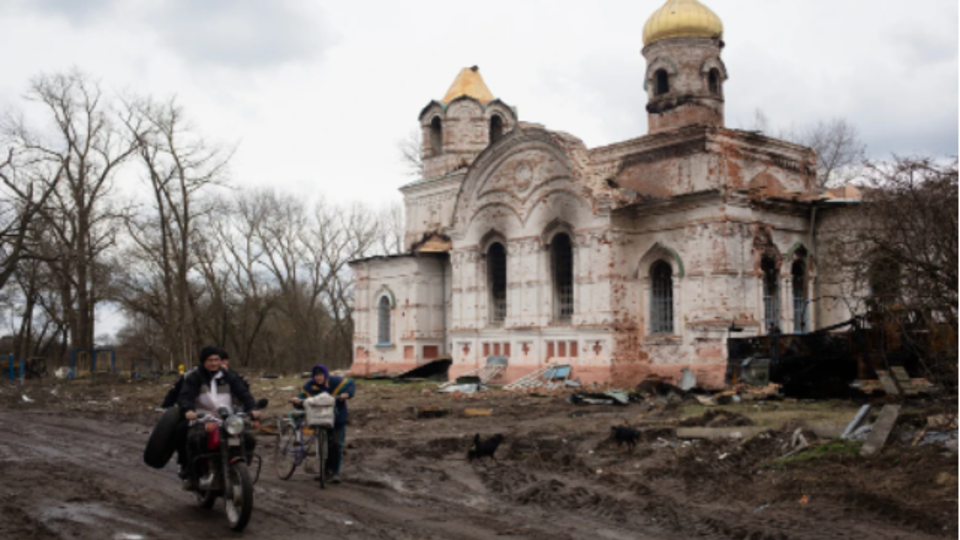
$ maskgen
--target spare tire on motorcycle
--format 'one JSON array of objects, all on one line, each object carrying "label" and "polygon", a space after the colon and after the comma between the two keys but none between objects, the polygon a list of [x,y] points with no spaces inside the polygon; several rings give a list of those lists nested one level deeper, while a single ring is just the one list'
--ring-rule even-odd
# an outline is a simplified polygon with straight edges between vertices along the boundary
[{"label": "spare tire on motorcycle", "polygon": [[179,407],[175,405],[165,411],[153,429],[144,451],[144,461],[148,466],[159,469],[165,467],[176,449],[176,429],[182,417]]}]

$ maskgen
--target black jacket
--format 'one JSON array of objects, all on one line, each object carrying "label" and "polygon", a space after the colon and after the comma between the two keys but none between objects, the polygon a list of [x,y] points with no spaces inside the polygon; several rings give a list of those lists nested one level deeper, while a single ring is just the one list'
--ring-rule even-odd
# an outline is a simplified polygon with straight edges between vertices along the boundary
[{"label": "black jacket", "polygon": [[[210,382],[213,374],[204,369],[196,369],[184,375],[182,387],[177,398],[177,403],[183,413],[196,410],[195,403],[202,387]],[[252,411],[255,407],[255,401],[245,381],[238,375],[231,371],[221,370],[223,376],[222,380],[229,385],[231,396],[241,404],[246,411]]]},{"label": "black jacket", "polygon": [[[190,372],[189,370],[187,373],[180,375],[166,395],[160,408],[167,409],[177,404],[178,400],[185,378]],[[239,378],[249,392],[249,382],[241,375],[231,370],[228,372]]]}]

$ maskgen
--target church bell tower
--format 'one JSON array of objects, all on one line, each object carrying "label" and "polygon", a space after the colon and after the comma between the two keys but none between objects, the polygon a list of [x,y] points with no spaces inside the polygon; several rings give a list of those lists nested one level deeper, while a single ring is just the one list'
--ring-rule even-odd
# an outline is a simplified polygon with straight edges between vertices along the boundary
[{"label": "church bell tower", "polygon": [[647,63],[644,86],[647,93],[648,132],[652,134],[693,125],[724,127],[724,84],[727,78],[726,69],[720,57],[723,46],[723,26],[719,17],[697,0],[668,0],[662,7],[651,15],[644,26],[642,51]]}]

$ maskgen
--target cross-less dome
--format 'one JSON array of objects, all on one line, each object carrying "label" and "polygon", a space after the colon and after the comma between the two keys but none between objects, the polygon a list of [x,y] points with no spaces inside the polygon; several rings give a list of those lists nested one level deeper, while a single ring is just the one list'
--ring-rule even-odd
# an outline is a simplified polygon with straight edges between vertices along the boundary
[{"label": "cross-less dome", "polygon": [[652,14],[645,24],[643,32],[643,42],[645,46],[662,39],[678,37],[697,37],[722,38],[723,30],[722,22],[716,14],[697,0],[669,0],[661,8]]}]

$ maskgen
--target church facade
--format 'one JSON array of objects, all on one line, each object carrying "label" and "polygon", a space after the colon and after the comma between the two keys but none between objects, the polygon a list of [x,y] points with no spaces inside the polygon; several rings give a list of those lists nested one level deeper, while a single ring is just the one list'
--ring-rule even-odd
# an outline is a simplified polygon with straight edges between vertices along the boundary
[{"label": "church facade", "polygon": [[761,135],[724,127],[724,86],[729,74],[722,59],[723,27],[719,17],[695,0],[670,0],[648,20],[643,33],[649,134],[603,147],[588,148],[574,136],[519,120],[516,109],[492,95],[475,67],[462,70],[442,101],[431,101],[419,114],[423,138],[423,178],[401,188],[406,208],[405,253],[351,262],[356,277],[353,374],[398,373],[440,357],[451,357],[453,377],[484,366],[490,356],[506,357],[505,383],[550,364],[572,365],[572,376],[584,382],[634,383],[652,375],[676,379],[685,367],[693,371],[702,385],[721,385],[726,366],[726,341],[733,327],[739,338],[771,331],[804,332],[830,325],[849,316],[839,305],[811,300],[824,296],[816,267],[817,232],[834,211],[816,185],[816,155],[811,149]]}]

